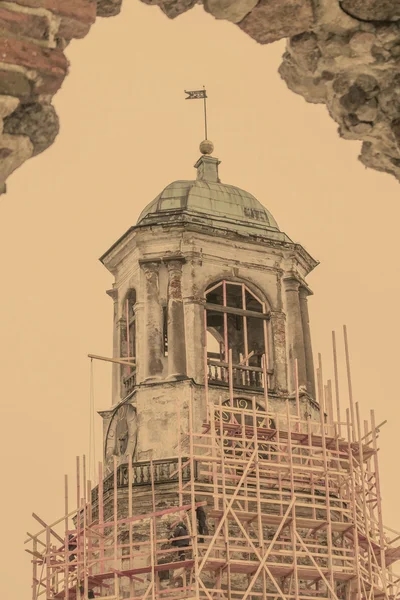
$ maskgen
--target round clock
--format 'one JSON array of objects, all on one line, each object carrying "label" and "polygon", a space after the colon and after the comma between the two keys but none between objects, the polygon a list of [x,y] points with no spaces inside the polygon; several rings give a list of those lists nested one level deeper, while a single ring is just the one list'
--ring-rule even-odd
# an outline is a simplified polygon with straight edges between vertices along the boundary
[{"label": "round clock", "polygon": [[111,418],[106,436],[105,447],[105,462],[108,470],[113,470],[114,456],[116,456],[118,464],[126,463],[132,460],[136,449],[137,439],[137,417],[136,410],[129,404],[124,404],[115,411]]}]

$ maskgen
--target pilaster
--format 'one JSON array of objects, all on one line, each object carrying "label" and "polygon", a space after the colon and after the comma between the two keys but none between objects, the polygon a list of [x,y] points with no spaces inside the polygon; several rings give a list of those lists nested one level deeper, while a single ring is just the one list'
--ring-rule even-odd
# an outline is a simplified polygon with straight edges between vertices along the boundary
[{"label": "pilaster", "polygon": [[304,342],[306,368],[307,384],[307,390],[314,400],[316,396],[315,382],[314,365],[309,318],[308,305],[308,295],[310,295],[310,291],[302,285],[299,290],[300,311],[301,313]]},{"label": "pilaster", "polygon": [[185,322],[182,292],[182,267],[185,261],[183,257],[168,258],[163,260],[168,270],[168,322],[167,326],[168,336],[168,379],[183,379],[187,377],[186,351],[185,326]]},{"label": "pilaster", "polygon": [[280,311],[270,311],[270,325],[269,330],[272,337],[272,357],[270,357],[270,364],[274,369],[274,388],[278,391],[287,391],[288,387],[287,372],[286,339],[286,316],[284,312]]},{"label": "pilaster", "polygon": [[294,276],[284,277],[286,300],[287,332],[289,367],[289,379],[292,390],[295,388],[295,382],[294,369],[295,361],[297,358],[298,370],[298,380],[299,386],[307,386],[306,360],[305,353],[303,328],[299,294],[300,282]]},{"label": "pilaster", "polygon": [[161,264],[161,260],[152,259],[139,261],[140,266],[144,274],[145,279],[144,294],[145,299],[144,310],[144,326],[142,335],[145,365],[144,364],[145,381],[154,381],[162,379],[163,369],[162,357],[163,355],[163,318],[162,309],[160,301],[159,278],[159,269]]}]

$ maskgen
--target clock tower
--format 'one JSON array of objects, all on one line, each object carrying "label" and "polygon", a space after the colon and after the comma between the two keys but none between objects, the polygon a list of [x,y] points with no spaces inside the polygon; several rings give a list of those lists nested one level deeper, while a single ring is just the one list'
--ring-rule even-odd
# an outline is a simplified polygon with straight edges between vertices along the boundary
[{"label": "clock tower", "polygon": [[251,194],[237,187],[222,183],[219,176],[219,160],[211,155],[213,147],[210,143],[201,145],[202,155],[195,165],[197,176],[193,181],[176,181],[170,184],[143,210],[137,222],[101,257],[101,261],[114,277],[113,288],[108,292],[114,302],[113,357],[122,362],[113,364],[112,407],[101,413],[104,421],[104,457],[106,468],[111,469],[115,455],[120,463],[162,459],[176,455],[179,433],[175,425],[177,408],[181,414],[182,432],[187,428],[187,408],[191,398],[194,406],[194,428],[199,427],[206,416],[206,395],[217,403],[234,399],[244,405],[255,398],[259,409],[274,411],[284,410],[288,398],[291,410],[296,411],[295,389],[297,389],[297,408],[302,418],[319,418],[315,397],[314,369],[307,301],[311,291],[306,282],[306,275],[318,264],[301,245],[295,243],[281,230],[271,213]]},{"label": "clock tower", "polygon": [[299,245],[282,232],[270,212],[250,193],[219,181],[219,160],[211,155],[212,143],[202,143],[196,180],[171,182],[144,210],[137,221],[100,259],[115,278],[110,294],[114,304],[112,407],[101,412],[104,425],[104,459],[94,488],[77,460],[76,509],[68,506],[68,478],[65,482],[65,516],[48,525],[34,514],[43,529],[36,535],[27,534],[32,542],[33,598],[84,600],[94,598],[116,600],[252,600],[278,598],[285,600],[375,600],[398,597],[398,578],[387,568],[400,559],[399,534],[383,526],[378,464],[378,432],[373,411],[361,430],[360,411],[349,393],[350,408],[341,414],[337,395],[335,421],[328,384],[324,398],[321,368],[318,372],[319,405],[316,401],[313,361],[307,299],[311,293],[305,278],[318,263]]}]

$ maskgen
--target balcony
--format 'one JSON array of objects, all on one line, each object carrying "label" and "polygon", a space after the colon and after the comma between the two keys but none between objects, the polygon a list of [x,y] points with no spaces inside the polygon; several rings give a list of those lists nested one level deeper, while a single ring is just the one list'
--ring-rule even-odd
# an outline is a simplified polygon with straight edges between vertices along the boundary
[{"label": "balcony", "polygon": [[[257,390],[264,390],[264,385],[263,368],[259,367],[243,365],[232,365],[232,372],[233,386],[243,388]],[[207,361],[208,369],[208,382],[216,385],[229,386],[229,367],[228,363],[209,356]],[[267,370],[267,380],[268,390],[273,387],[272,382],[273,370]]]},{"label": "balcony", "polygon": [[[153,479],[155,485],[170,483],[179,483],[179,462],[177,457],[170,459],[153,460]],[[151,473],[151,465],[150,461],[132,463],[132,482],[134,487],[151,485],[152,478]],[[128,464],[121,464],[117,470],[117,489],[129,487],[129,469]],[[114,490],[114,473],[110,473],[104,480],[103,485],[103,495]],[[188,458],[182,458],[182,465],[185,465],[181,470],[182,476],[182,481],[190,481],[191,475],[190,463],[186,465]],[[98,502],[98,486],[92,490],[92,503]]]},{"label": "balcony", "polygon": [[136,384],[136,370],[135,368],[131,368],[131,373],[126,376],[122,378],[123,387],[125,396],[131,393],[133,390]]}]

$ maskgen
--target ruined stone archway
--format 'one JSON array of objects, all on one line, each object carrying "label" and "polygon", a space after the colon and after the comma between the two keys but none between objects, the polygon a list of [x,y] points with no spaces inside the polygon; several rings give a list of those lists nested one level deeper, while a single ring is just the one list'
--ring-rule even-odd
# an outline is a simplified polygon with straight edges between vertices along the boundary
[{"label": "ruined stone archway", "polygon": [[[142,0],[149,4],[158,5],[168,18],[175,18],[198,3],[203,3],[204,9],[216,18],[230,21],[262,45],[288,37],[287,47],[279,72],[290,89],[312,103],[325,103],[332,118],[339,124],[339,135],[346,139],[363,141],[360,160],[367,167],[393,174],[400,181],[400,0]],[[96,18],[114,16],[120,12],[122,0],[0,0],[0,193],[4,192],[6,178],[29,158],[42,152],[52,144],[58,133],[59,121],[51,102],[68,72],[68,62],[63,51],[72,39],[86,36]]]}]

